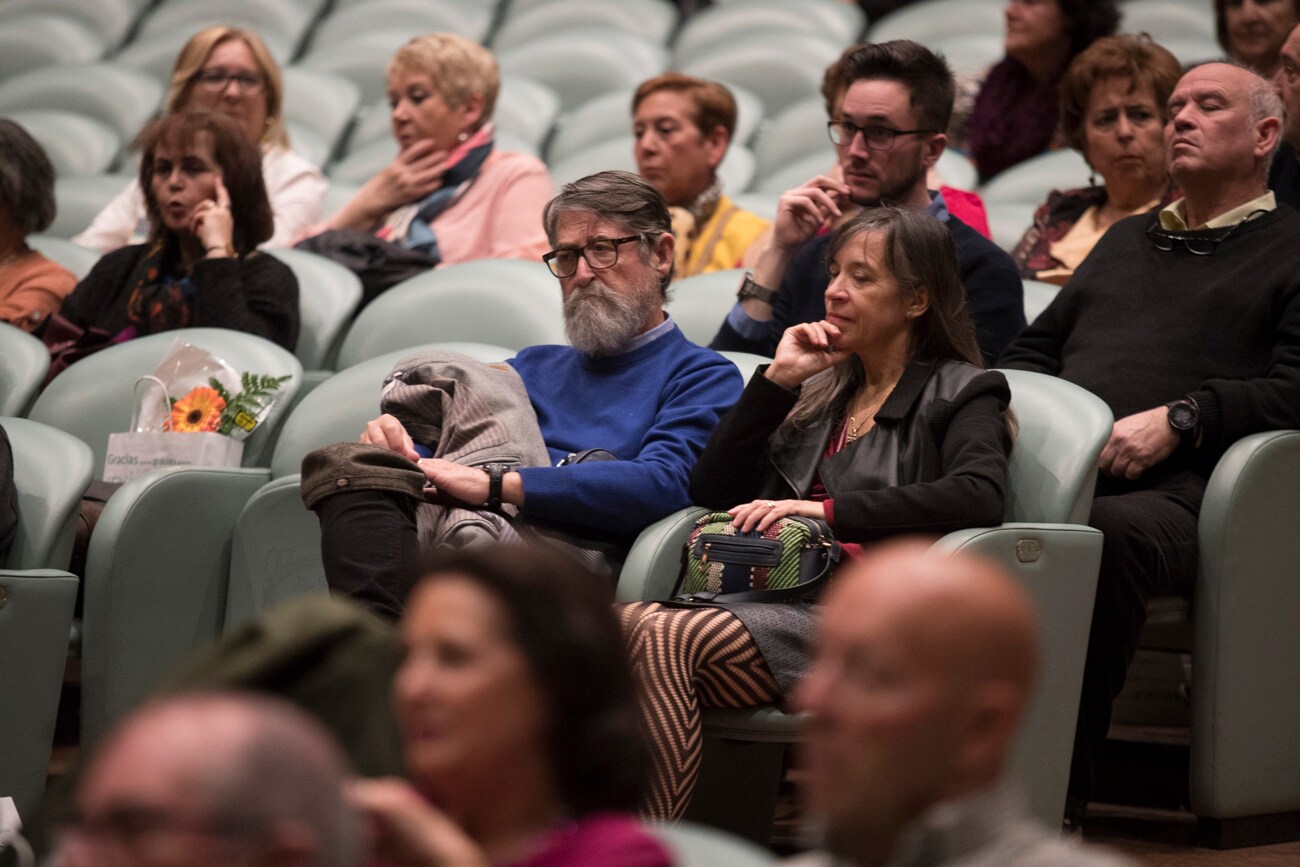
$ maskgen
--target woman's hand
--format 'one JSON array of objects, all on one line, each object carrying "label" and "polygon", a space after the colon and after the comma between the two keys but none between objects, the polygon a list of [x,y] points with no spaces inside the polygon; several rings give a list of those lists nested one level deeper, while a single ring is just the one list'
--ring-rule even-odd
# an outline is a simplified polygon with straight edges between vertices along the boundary
[{"label": "woman's hand", "polygon": [[479,847],[449,818],[429,804],[405,781],[390,778],[373,780],[356,780],[349,786],[349,799],[366,816],[376,856],[386,863],[414,867],[488,867],[489,861]]},{"label": "woman's hand", "polygon": [[414,462],[420,461],[420,454],[414,450],[414,441],[399,420],[391,414],[384,414],[367,424],[359,439],[360,443],[387,449]]},{"label": "woman's hand", "polygon": [[229,255],[228,251],[233,248],[233,219],[230,208],[230,198],[219,174],[215,177],[215,199],[205,199],[196,206],[190,217],[190,232],[198,239],[205,251],[205,255],[210,258],[225,257]]},{"label": "woman's hand", "polygon": [[768,367],[765,375],[775,383],[792,390],[810,377],[827,369],[850,356],[849,350],[835,348],[835,342],[840,336],[840,330],[834,325],[824,320],[819,322],[798,324],[787,329],[778,345],[773,362]]},{"label": "woman's hand", "polygon": [[447,168],[446,163],[449,151],[436,149],[431,140],[421,139],[400,152],[394,160],[366,183],[328,222],[327,228],[372,230],[390,213],[398,208],[418,201],[437,189]]},{"label": "woman's hand", "polygon": [[793,515],[824,520],[825,514],[823,503],[804,500],[756,500],[750,503],[739,505],[727,511],[733,516],[733,525],[739,532],[748,532],[752,530],[764,531],[778,519]]}]

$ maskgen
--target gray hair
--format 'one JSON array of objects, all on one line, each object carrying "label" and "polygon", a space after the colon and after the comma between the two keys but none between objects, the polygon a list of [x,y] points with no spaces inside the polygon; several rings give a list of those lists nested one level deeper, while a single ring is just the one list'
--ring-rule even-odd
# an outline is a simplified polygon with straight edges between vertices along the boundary
[{"label": "gray hair", "polygon": [[263,695],[232,693],[194,693],[163,700],[144,713],[151,716],[177,713],[197,719],[223,718],[232,722],[214,725],[212,761],[195,768],[196,779],[209,800],[208,807],[215,819],[250,829],[257,838],[271,833],[278,822],[295,822],[310,830],[316,844],[314,867],[353,867],[364,858],[364,833],[360,816],[346,797],[345,786],[351,773],[340,749],[321,724],[288,702]]},{"label": "gray hair", "polygon": [[0,118],[0,207],[24,236],[45,230],[53,221],[56,211],[53,189],[54,185],[54,169],[43,148],[22,126],[7,118]]},{"label": "gray hair", "polygon": [[[1280,124],[1285,124],[1285,107],[1280,97],[1270,82],[1252,70],[1252,74],[1246,95],[1251,115],[1252,125],[1267,118],[1277,118]],[[1280,133],[1264,162],[1266,174],[1282,138]]]},{"label": "gray hair", "polygon": [[[642,261],[648,263],[655,243],[661,235],[671,233],[671,218],[666,204],[658,190],[638,175],[622,171],[603,171],[564,185],[558,194],[546,206],[543,212],[544,227],[550,246],[557,244],[557,228],[560,215],[576,212],[588,213],[600,220],[607,220],[625,227],[628,233],[640,236],[639,247]],[[662,300],[668,300],[668,287],[673,277],[673,266],[661,281]]]}]

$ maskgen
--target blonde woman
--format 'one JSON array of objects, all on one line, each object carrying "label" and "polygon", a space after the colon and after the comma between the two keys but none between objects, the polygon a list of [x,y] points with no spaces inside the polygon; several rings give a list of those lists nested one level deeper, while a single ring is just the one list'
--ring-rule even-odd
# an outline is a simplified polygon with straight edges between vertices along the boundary
[{"label": "blonde woman", "polygon": [[[322,204],[328,185],[319,169],[291,149],[282,118],[283,86],[279,67],[261,39],[253,32],[219,24],[200,31],[190,38],[176,59],[166,100],[166,114],[205,109],[224,114],[235,120],[248,140],[261,146],[263,177],[274,216],[274,231],[264,247],[286,247],[307,227],[320,219]],[[109,252],[129,244],[140,243],[148,236],[149,227],[143,194],[138,183],[134,181],[98,214],[88,229],[73,239],[78,244]]]},{"label": "blonde woman", "polygon": [[387,81],[393,135],[400,148],[398,155],[317,231],[336,229],[360,230],[424,254],[441,265],[482,258],[538,258],[549,249],[540,214],[555,191],[543,163],[528,155],[495,149],[491,118],[499,88],[499,67],[490,52],[478,44],[453,34],[437,33],[415,38],[400,48],[388,66]]}]

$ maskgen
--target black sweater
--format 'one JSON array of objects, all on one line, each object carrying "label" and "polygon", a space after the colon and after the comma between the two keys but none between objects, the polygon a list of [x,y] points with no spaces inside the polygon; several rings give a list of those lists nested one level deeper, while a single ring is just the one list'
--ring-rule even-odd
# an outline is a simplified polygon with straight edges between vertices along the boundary
[{"label": "black sweater", "polygon": [[[975,326],[977,341],[986,363],[991,365],[1025,325],[1023,286],[1018,269],[1008,254],[957,218],[950,215],[945,222],[954,242],[967,301]],[[746,339],[725,321],[709,346],[714,349],[741,351],[772,357],[784,331],[795,324],[819,321],[825,317],[825,292],[830,281],[825,256],[832,233],[825,233],[806,242],[794,256],[784,277],[763,337],[757,340]]]},{"label": "black sweater", "polygon": [[[1199,404],[1203,431],[1199,450],[1184,449],[1172,459],[1206,475],[1224,449],[1243,436],[1265,430],[1300,427],[1300,269],[1296,251],[1300,236],[1300,214],[1283,204],[1274,211],[1243,224],[1209,256],[1194,256],[1180,246],[1170,253],[1157,249],[1145,234],[1149,228],[1160,228],[1156,211],[1122,220],[1108,231],[1051,304],[1005,353],[999,365],[1057,375],[1102,397],[1118,420],[1189,395]],[[1191,236],[1223,236],[1224,229],[1185,233]]]},{"label": "black sweater", "polygon": [[[299,289],[296,277],[286,264],[265,253],[256,252],[244,258],[201,259],[194,264],[191,275],[196,290],[191,309],[190,326],[227,328],[264,337],[291,351],[295,349],[299,327]],[[63,303],[60,313],[82,327],[100,327],[114,334],[129,326],[128,307],[148,245],[132,245],[107,254],[101,258]]]}]

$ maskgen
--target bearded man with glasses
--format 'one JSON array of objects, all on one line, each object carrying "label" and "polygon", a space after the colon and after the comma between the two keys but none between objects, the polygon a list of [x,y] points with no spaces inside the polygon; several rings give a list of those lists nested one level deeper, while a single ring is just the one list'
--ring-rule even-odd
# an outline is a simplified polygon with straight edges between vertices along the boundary
[{"label": "bearded man with glasses", "polygon": [[1169,173],[1184,197],[1157,211],[1120,220],[1101,239],[1060,293],[1001,359],[1001,366],[1038,371],[1073,381],[1107,401],[1117,421],[1102,454],[1090,523],[1106,535],[1087,658],[1070,789],[1072,809],[1079,814],[1091,793],[1093,759],[1109,728],[1111,702],[1121,690],[1143,626],[1149,595],[1190,595],[1198,569],[1197,532],[1199,511],[1208,478],[1222,453],[1237,439],[1256,432],[1300,427],[1300,276],[1296,256],[1300,216],[1265,187],[1270,164],[1280,140],[1283,105],[1267,81],[1245,67],[1211,62],[1184,73],[1171,96],[1164,134]]},{"label": "bearded man with glasses", "polygon": [[955,88],[951,71],[944,60],[916,42],[902,40],[858,47],[845,53],[827,74],[833,116],[826,128],[837,151],[839,177],[819,176],[781,196],[770,242],[740,287],[737,301],[710,346],[772,356],[784,330],[795,324],[819,321],[825,317],[824,295],[830,280],[825,257],[831,229],[867,208],[887,203],[923,209],[945,224],[954,240],[968,307],[974,321],[978,343],[986,362],[992,363],[1024,325],[1022,278],[1008,254],[951,214],[942,194],[927,188],[927,173],[944,151]]},{"label": "bearded man with glasses", "polygon": [[[535,346],[522,350],[504,367],[461,363],[437,371],[442,380],[455,378],[455,392],[399,405],[367,424],[359,443],[345,443],[312,452],[303,462],[302,499],[320,516],[325,574],[330,587],[384,616],[397,617],[430,545],[468,543],[466,532],[446,532],[441,510],[471,511],[491,524],[492,541],[513,541],[521,534],[557,543],[598,571],[614,573],[632,540],[647,525],[691,504],[687,486],[691,470],[722,415],[738,398],[743,384],[735,365],[715,352],[692,344],[663,310],[673,273],[675,240],[666,203],[650,183],[627,172],[602,172],[566,185],[543,211],[544,228],[553,250],[542,257],[560,284],[568,346]],[[385,387],[386,401],[405,387],[412,394],[423,365],[410,359],[399,362]]]}]

